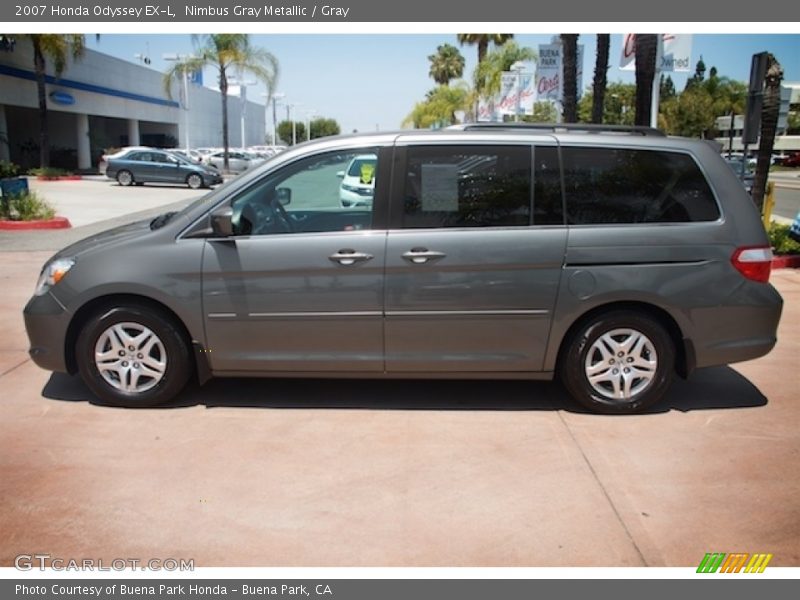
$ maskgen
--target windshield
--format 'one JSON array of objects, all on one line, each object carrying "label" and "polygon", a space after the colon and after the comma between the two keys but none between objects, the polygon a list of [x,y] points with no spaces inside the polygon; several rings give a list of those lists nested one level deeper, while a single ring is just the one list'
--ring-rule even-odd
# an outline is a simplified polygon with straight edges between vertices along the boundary
[{"label": "windshield", "polygon": [[363,183],[367,183],[371,182],[375,169],[377,158],[357,158],[352,161],[348,170],[347,175],[351,177],[358,177],[363,180]]}]

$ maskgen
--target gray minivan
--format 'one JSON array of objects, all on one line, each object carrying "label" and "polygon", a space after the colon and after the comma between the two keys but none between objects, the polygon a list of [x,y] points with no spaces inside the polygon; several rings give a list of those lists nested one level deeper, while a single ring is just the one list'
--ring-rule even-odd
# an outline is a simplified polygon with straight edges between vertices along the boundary
[{"label": "gray minivan", "polygon": [[[173,399],[193,375],[202,382],[213,376],[551,379],[556,374],[576,401],[597,412],[638,412],[664,396],[675,373],[686,377],[696,368],[754,359],[773,348],[783,300],[769,283],[771,250],[758,213],[739,181],[714,148],[701,141],[667,137],[646,128],[468,126],[433,132],[383,133],[326,138],[297,146],[201,198],[183,210],[102,233],[60,251],[45,264],[35,294],[24,310],[33,360],[44,369],[80,374],[91,390],[106,403],[150,407]],[[361,183],[375,188],[371,205],[341,206],[339,172],[363,155],[376,155],[377,164],[359,174]]]}]

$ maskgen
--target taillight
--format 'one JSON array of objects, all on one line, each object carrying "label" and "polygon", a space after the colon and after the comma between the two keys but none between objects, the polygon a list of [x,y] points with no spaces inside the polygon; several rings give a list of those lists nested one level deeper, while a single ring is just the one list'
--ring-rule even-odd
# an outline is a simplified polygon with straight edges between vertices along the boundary
[{"label": "taillight", "polygon": [[732,265],[745,277],[750,280],[764,283],[768,282],[771,270],[772,254],[770,247],[741,247],[736,249],[731,258]]}]

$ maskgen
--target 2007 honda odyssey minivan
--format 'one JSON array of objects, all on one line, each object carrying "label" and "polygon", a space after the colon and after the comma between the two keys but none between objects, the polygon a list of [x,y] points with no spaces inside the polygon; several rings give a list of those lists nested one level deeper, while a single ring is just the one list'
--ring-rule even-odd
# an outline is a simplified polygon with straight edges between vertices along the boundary
[{"label": "2007 honda odyssey minivan", "polygon": [[[102,401],[125,406],[150,406],[169,401],[195,374],[201,382],[212,376],[495,378],[560,379],[576,401],[597,412],[635,412],[654,404],[664,395],[675,373],[686,376],[696,368],[747,360],[764,355],[773,348],[783,300],[769,283],[771,251],[758,213],[739,181],[715,150],[705,142],[667,137],[648,129],[483,126],[473,125],[435,132],[402,132],[327,138],[294,147],[179,211],[102,233],[64,249],[47,262],[24,314],[34,361],[45,369],[79,374]],[[341,172],[364,155],[378,157],[363,184],[375,189],[372,202],[346,207],[340,202]]]}]

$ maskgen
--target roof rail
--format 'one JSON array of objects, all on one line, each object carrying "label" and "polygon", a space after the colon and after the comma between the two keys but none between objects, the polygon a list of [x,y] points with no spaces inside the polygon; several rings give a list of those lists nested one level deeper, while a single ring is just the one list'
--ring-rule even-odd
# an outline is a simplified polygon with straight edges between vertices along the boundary
[{"label": "roof rail", "polygon": [[655,128],[643,126],[613,125],[578,123],[541,123],[509,122],[505,123],[497,122],[478,122],[455,125],[446,129],[470,130],[489,129],[523,130],[548,131],[556,133],[563,132],[608,133],[626,134],[648,136],[666,137],[663,132]]}]

